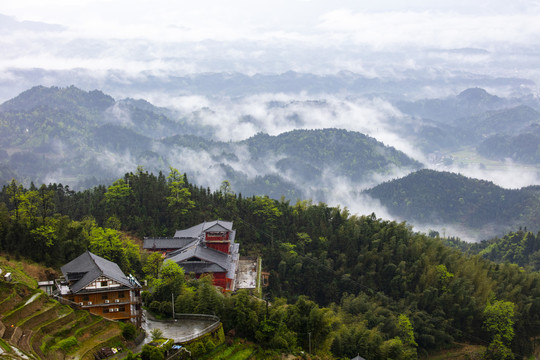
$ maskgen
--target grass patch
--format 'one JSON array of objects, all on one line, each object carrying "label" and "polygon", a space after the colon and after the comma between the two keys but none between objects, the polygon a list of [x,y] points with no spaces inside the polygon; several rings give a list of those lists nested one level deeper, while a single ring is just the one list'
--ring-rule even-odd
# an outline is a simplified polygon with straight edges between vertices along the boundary
[{"label": "grass patch", "polygon": [[250,355],[253,353],[254,349],[252,348],[246,348],[234,353],[233,353],[231,357],[227,358],[230,360],[245,360],[249,359]]},{"label": "grass patch", "polygon": [[0,339],[0,346],[3,350],[7,352],[11,352],[12,350],[10,346],[1,338]]},{"label": "grass patch", "polygon": [[0,266],[4,271],[4,273],[11,272],[14,280],[23,283],[32,288],[37,288],[37,280],[45,280],[49,278],[58,278],[58,273],[53,269],[36,263],[31,260],[17,256],[12,256],[5,254],[0,254]]},{"label": "grass patch", "polygon": [[[24,298],[18,303],[19,305],[10,311],[6,313],[5,313],[3,318],[6,319],[13,314],[18,311],[25,307],[26,305],[25,306],[26,301],[30,299],[36,293],[31,293],[29,297]],[[35,301],[39,300],[37,299],[33,300]]]},{"label": "grass patch", "polygon": [[[74,335],[77,339],[78,338],[82,337],[87,331],[90,332],[89,330],[96,330],[95,327],[99,327],[100,323],[104,321],[103,318],[97,318],[92,321],[92,322],[85,326],[79,328],[75,331]],[[96,333],[100,331],[90,331]]]},{"label": "grass patch", "polygon": [[[16,292],[15,289],[12,289],[11,294],[7,296],[1,301],[0,300],[0,304],[4,303],[4,302],[8,301],[15,296],[16,296]],[[3,289],[2,289],[3,291],[5,290]],[[5,291],[7,291],[6,289]]]},{"label": "grass patch", "polygon": [[208,354],[207,354],[206,358],[211,359],[216,359],[218,360],[225,359],[231,354],[232,354],[236,347],[237,346],[231,346],[223,345],[219,347],[218,347]]},{"label": "grass patch", "polygon": [[79,344],[77,340],[74,336],[71,336],[67,338],[60,341],[54,346],[50,349],[53,350],[60,349],[66,353],[77,348]]},{"label": "grass patch", "polygon": [[426,353],[419,357],[419,359],[448,360],[462,360],[476,358],[485,350],[485,347],[480,345],[464,344],[456,343],[451,346],[443,350],[433,351],[428,354]]},{"label": "grass patch", "polygon": [[232,345],[226,345],[224,344],[217,347],[212,351],[200,357],[200,359],[207,360],[211,359],[216,360],[242,360],[249,359],[251,354],[256,350],[255,346],[251,344],[246,344],[236,343]]}]

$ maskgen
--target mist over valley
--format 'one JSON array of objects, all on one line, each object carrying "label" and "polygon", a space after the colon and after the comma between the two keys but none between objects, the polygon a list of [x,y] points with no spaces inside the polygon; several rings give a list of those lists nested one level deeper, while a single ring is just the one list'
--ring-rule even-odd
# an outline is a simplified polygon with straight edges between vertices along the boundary
[{"label": "mist over valley", "polygon": [[[348,208],[352,213],[365,214],[375,213],[380,217],[406,221],[423,231],[444,228],[447,232],[471,241],[479,240],[523,225],[535,230],[537,192],[518,188],[538,184],[537,138],[532,131],[540,120],[538,100],[529,96],[503,98],[479,88],[466,89],[455,96],[411,101],[391,100],[380,97],[266,93],[258,95],[229,97],[181,96],[171,101],[173,106],[156,106],[143,99],[115,99],[99,90],[87,91],[71,86],[66,88],[36,86],[0,105],[0,119],[3,133],[0,172],[2,182],[7,183],[14,177],[25,183],[63,183],[77,189],[108,183],[141,166],[147,171],[168,173],[170,167],[179,168],[194,183],[217,190],[225,179],[231,182],[232,190],[245,196],[264,195],[294,202],[305,199]],[[466,187],[460,177],[438,180],[438,185],[432,184],[439,171],[450,171],[474,178],[492,181],[491,188]],[[419,175],[412,188],[394,195],[389,185],[407,179],[410,173]],[[505,216],[526,203],[528,211],[517,218]],[[423,168],[437,169],[429,179],[415,172]],[[510,195],[491,196],[495,188],[510,194],[522,194],[517,201]],[[485,205],[477,198],[478,194],[490,197]],[[524,140],[507,149],[516,138]],[[445,212],[449,205],[454,212]]]},{"label": "mist over valley", "polygon": [[[217,190],[224,179],[230,181],[233,191],[246,195],[267,195],[276,199],[320,201],[347,209],[353,214],[375,214],[383,218],[403,220],[426,232],[435,227],[475,242],[521,225],[534,229],[534,191],[524,190],[539,184],[540,104],[538,93],[538,6],[525,2],[454,2],[452,6],[414,1],[405,5],[390,1],[359,5],[348,0],[339,8],[321,0],[282,2],[260,7],[244,2],[228,6],[222,4],[173,6],[163,3],[154,6],[113,1],[105,12],[98,4],[87,3],[69,6],[28,2],[6,4],[0,17],[2,55],[0,61],[0,179],[4,184],[15,178],[24,183],[64,183],[76,190],[109,183],[140,166],[151,172],[168,172],[171,166],[187,174],[191,182]],[[448,193],[449,184],[488,180],[501,191],[524,192],[529,204],[507,221],[499,221],[509,199],[497,201],[488,194],[490,207],[501,211],[472,221],[481,207],[474,193],[495,190],[473,186],[473,193]],[[402,204],[420,204],[418,197],[433,182],[446,185],[429,197],[438,210],[425,217],[428,203],[413,211]],[[418,187],[394,195],[395,188],[416,174]],[[447,193],[445,203],[439,202],[436,193]],[[452,212],[443,209],[462,198]],[[447,177],[446,173],[459,174],[468,179]],[[428,178],[422,168],[437,171]],[[391,188],[381,195],[381,183]]]}]

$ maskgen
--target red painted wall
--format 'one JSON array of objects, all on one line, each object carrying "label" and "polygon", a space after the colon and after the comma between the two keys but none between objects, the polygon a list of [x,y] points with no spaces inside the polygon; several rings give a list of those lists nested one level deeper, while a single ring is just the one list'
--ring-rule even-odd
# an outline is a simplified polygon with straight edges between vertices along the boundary
[{"label": "red painted wall", "polygon": [[229,243],[217,243],[207,242],[207,246],[214,249],[228,254],[229,252]]},{"label": "red painted wall", "polygon": [[[227,290],[227,284],[231,284],[231,279],[226,278],[226,273],[224,272],[221,272],[217,273],[213,273],[213,285],[221,287],[225,290]],[[199,277],[204,274],[197,274],[196,277],[199,278]]]}]

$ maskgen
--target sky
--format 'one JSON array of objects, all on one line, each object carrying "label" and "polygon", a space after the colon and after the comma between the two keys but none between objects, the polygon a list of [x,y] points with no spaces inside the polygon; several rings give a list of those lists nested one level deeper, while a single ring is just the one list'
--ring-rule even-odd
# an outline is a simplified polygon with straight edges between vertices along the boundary
[{"label": "sky", "polygon": [[[210,72],[239,72],[245,74],[281,74],[290,70],[323,75],[349,71],[368,78],[395,79],[410,76],[435,74],[435,82],[446,84],[445,80],[459,75],[465,78],[470,74],[504,78],[526,78],[540,84],[540,0],[380,0],[376,1],[354,0],[230,0],[226,1],[210,0],[187,1],[169,0],[4,0],[0,9],[0,103],[35,85],[17,71],[37,69],[67,71],[64,75],[50,74],[40,75],[39,84],[50,86],[60,81],[83,81],[73,85],[90,90],[98,88],[107,92],[106,83],[112,76],[115,83],[125,81],[130,87],[134,78],[156,75],[163,78]],[[259,94],[239,100],[235,98],[213,99],[195,94],[158,93],[141,89],[139,95],[157,105],[183,107],[186,113],[210,107],[218,113],[201,120],[218,130],[224,140],[237,140],[264,131],[274,135],[292,129],[285,115],[265,110],[264,102],[275,99],[289,101],[290,94]],[[322,128],[330,125],[366,133],[422,161],[422,156],[413,145],[395,135],[387,120],[400,117],[395,108],[377,99],[346,101],[327,96],[333,113],[299,106],[296,110],[309,120],[303,128]],[[477,167],[451,169],[466,175],[491,180],[502,186],[513,188],[539,183],[539,172],[534,168],[519,167],[510,172],[507,167],[490,172]],[[421,90],[433,97],[454,95],[465,89],[428,88]],[[343,182],[335,186],[339,202],[350,201],[350,184]],[[240,120],[246,113],[260,119],[260,128]],[[320,100],[303,94],[294,94],[292,100]],[[134,167],[129,157],[118,157],[119,162]],[[117,98],[135,95],[111,93]],[[84,76],[94,79],[84,83]],[[352,203],[365,203],[353,198]],[[78,77],[72,77],[74,68]],[[129,76],[120,76],[119,71]]]},{"label": "sky", "polygon": [[[422,60],[414,57],[415,51],[479,48],[492,53],[511,50],[529,56],[537,50],[540,31],[540,1],[512,1],[490,0],[470,1],[412,0],[408,1],[386,0],[374,2],[361,1],[293,0],[259,1],[233,0],[225,2],[205,0],[194,2],[167,0],[140,1],[116,0],[56,0],[44,1],[23,0],[3,2],[0,13],[19,23],[8,22],[6,18],[0,19],[1,45],[6,50],[0,58],[0,68],[24,67],[44,67],[57,69],[84,68],[103,70],[115,67],[136,73],[141,70],[168,71],[183,73],[222,71],[239,71],[247,73],[268,72],[273,73],[294,70],[319,73],[332,73],[342,70],[368,73],[383,53],[405,51],[410,55],[398,66],[415,67],[423,66]],[[481,56],[464,58],[435,52],[432,60],[476,64],[488,60]],[[34,31],[27,21],[55,24],[63,26]],[[519,62],[509,71],[519,71],[522,66]],[[370,58],[366,53],[379,52],[377,58]]]}]

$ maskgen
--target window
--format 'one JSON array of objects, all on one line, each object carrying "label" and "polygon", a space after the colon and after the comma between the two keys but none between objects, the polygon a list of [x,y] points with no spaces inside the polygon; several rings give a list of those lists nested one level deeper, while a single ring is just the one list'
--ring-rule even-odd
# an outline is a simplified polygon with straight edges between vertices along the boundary
[{"label": "window", "polygon": [[100,284],[101,287],[107,287],[108,285],[108,281],[101,281]]},{"label": "window", "polygon": [[106,293],[104,294],[102,294],[102,299],[108,299],[108,294]]},{"label": "window", "polygon": [[118,295],[119,298],[124,298],[125,296],[124,292],[119,292]]},{"label": "window", "polygon": [[123,306],[121,307],[119,307],[119,311],[121,312],[125,312],[125,307]]},{"label": "window", "polygon": [[82,300],[84,301],[88,301],[89,300],[89,296],[87,295],[83,295]]},{"label": "window", "polygon": [[109,309],[107,308],[103,308],[103,313],[109,313]]}]

